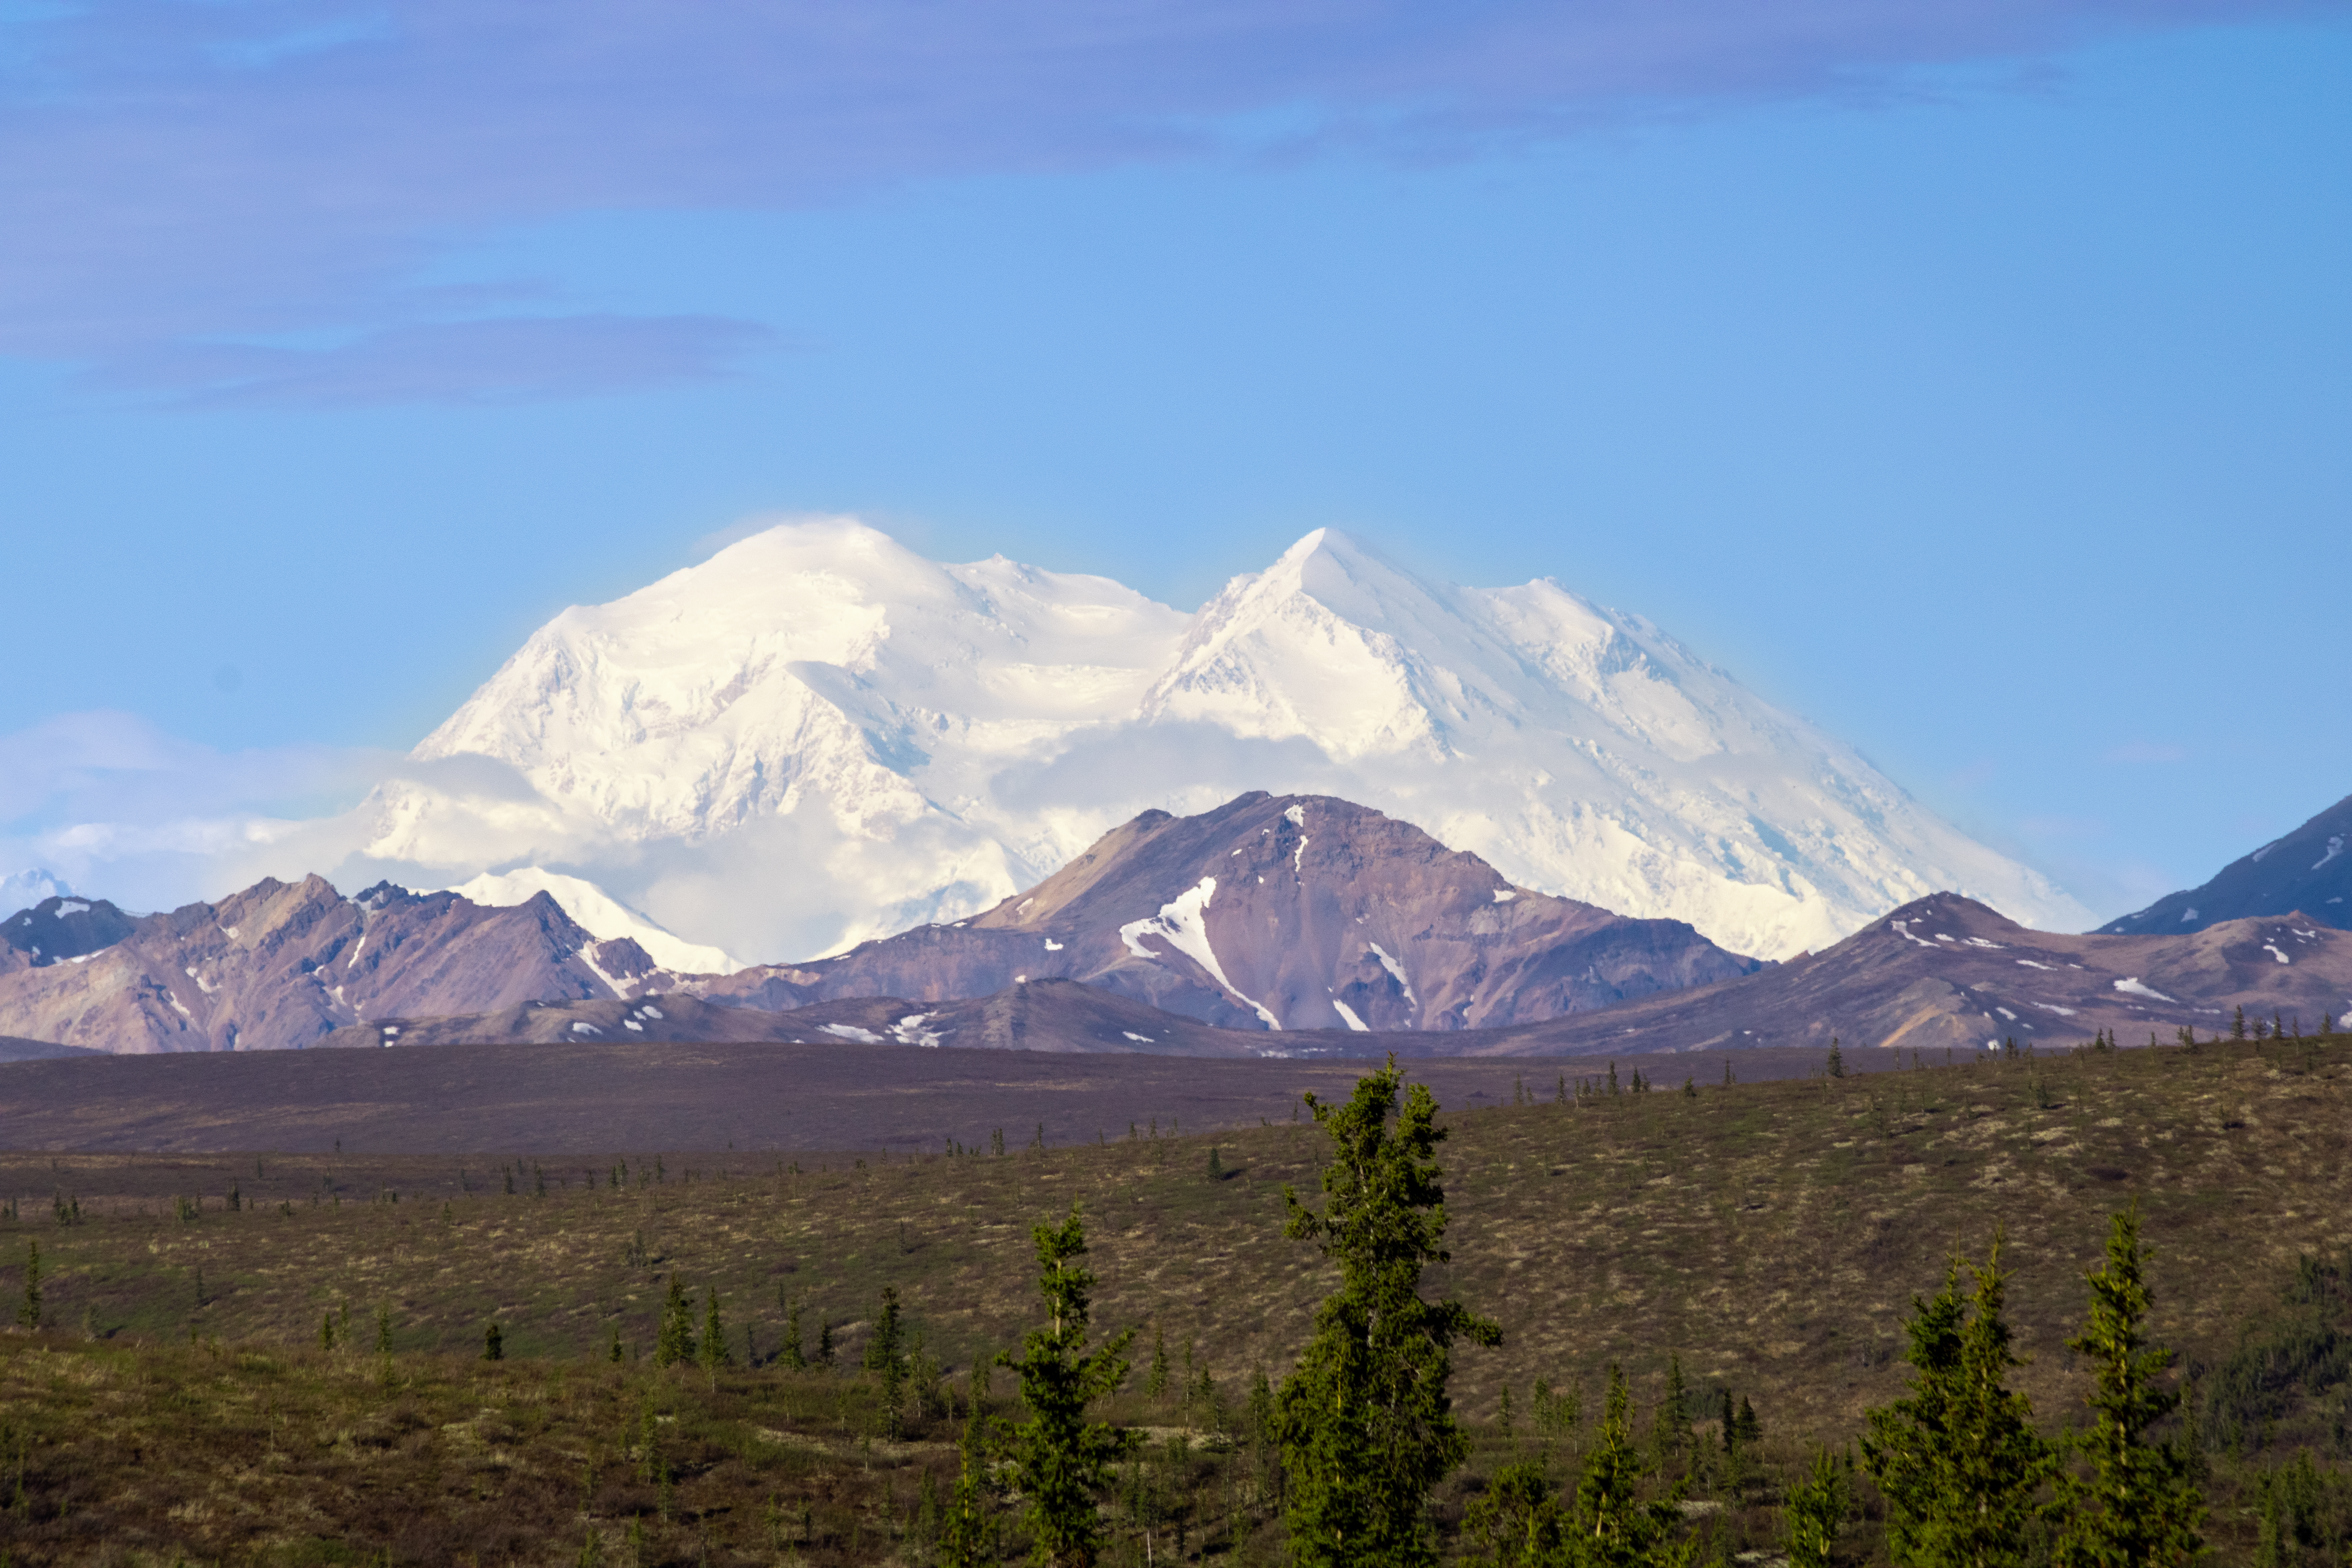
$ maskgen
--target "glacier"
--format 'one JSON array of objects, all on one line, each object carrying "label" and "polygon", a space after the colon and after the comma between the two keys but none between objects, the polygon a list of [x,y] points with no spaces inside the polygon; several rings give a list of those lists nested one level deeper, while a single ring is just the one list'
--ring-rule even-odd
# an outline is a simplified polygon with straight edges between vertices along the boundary
[{"label": "glacier", "polygon": [[1684,919],[1726,948],[1776,959],[1827,946],[1887,910],[1937,889],[1967,893],[2027,925],[2082,930],[2090,914],[2050,880],[1939,821],[1852,748],[1765,700],[1640,616],[1596,605],[1549,579],[1488,590],[1429,583],[1336,530],[1318,530],[1188,615],[1103,577],[1053,573],[1007,561],[934,563],[855,519],[782,523],[611,604],[567,609],[538,631],[415,752],[417,760],[489,758],[528,787],[471,795],[406,778],[379,786],[355,814],[360,859],[460,883],[488,874],[633,910],[671,940],[758,962],[821,956],[919,923],[956,921],[1042,879],[1116,824],[1149,807],[1194,814],[1248,789],[1341,795],[1412,822],[1448,845],[1483,856],[1515,883],[1641,917]]}]

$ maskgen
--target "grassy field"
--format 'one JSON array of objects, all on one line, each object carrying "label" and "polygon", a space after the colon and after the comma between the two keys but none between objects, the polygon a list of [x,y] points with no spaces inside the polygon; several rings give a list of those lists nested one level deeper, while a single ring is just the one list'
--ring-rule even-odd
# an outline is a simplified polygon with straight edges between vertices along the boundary
[{"label": "grassy field", "polygon": [[[920,1563],[926,1503],[952,1476],[952,1417],[975,1363],[1018,1341],[1033,1302],[1030,1226],[1082,1206],[1100,1277],[1097,1324],[1139,1327],[1138,1384],[1158,1336],[1172,1366],[1167,1395],[1130,1393],[1113,1414],[1151,1432],[1148,1459],[1122,1489],[1117,1562],[1185,1556],[1276,1562],[1269,1474],[1246,1415],[1249,1377],[1289,1366],[1329,1277],[1311,1249],[1281,1239],[1282,1187],[1313,1190],[1322,1136],[1310,1123],[1285,1123],[1202,1139],[1144,1127],[1100,1144],[1038,1150],[1009,1127],[1004,1148],[883,1160],[637,1152],[589,1161],[511,1152],[462,1159],[0,1156],[0,1191],[21,1194],[0,1229],[0,1305],[21,1300],[28,1247],[41,1252],[43,1330],[0,1338],[0,1548],[18,1562]],[[1976,1256],[2005,1226],[2023,1387],[2048,1428],[2080,1418],[2085,1378],[2065,1348],[2110,1212],[2136,1196],[2157,1254],[2158,1331],[2198,1373],[2222,1561],[2252,1561],[2264,1511],[2280,1511],[2312,1563],[2344,1561],[2346,1264],[2352,1259],[2352,1047],[2342,1039],[1984,1060],[1890,1073],[1559,1100],[1558,1063],[1529,1064],[1528,1103],[1453,1116],[1446,1150],[1453,1262],[1430,1279],[1504,1324],[1503,1346],[1459,1355],[1454,1391],[1480,1448],[1442,1501],[1451,1521],[1515,1443],[1552,1442],[1564,1476],[1617,1363],[1648,1417],[1675,1357],[1704,1415],[1727,1392],[1751,1400],[1766,1432],[1760,1468],[1740,1477],[1705,1458],[1692,1477],[1710,1551],[1769,1550],[1774,1486],[1819,1441],[1843,1446],[1903,1384],[1901,1319],[1956,1250]],[[881,1289],[898,1290],[947,1395],[898,1442],[883,1442],[872,1384],[852,1371]],[[713,1377],[646,1365],[669,1277],[719,1297],[735,1365]],[[829,1323],[845,1370],[789,1373],[772,1364],[795,1302],[809,1342]],[[1575,1394],[1583,1417],[1539,1433],[1528,1419],[1536,1381]],[[1844,1542],[1857,1563],[1879,1549],[1867,1519]],[[479,1361],[485,1325],[496,1321],[509,1360]],[[320,1321],[349,1316],[347,1343],[320,1350]],[[1497,1419],[1507,1389],[1522,1418],[1507,1433]]]}]

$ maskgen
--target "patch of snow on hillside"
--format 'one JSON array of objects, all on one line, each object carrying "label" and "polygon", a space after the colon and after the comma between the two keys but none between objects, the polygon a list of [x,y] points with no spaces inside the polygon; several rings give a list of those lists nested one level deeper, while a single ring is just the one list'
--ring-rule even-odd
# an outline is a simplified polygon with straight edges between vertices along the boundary
[{"label": "patch of snow on hillside", "polygon": [[846,1039],[864,1044],[877,1045],[883,1043],[882,1037],[858,1026],[840,1024],[827,1024],[821,1026],[822,1031]]},{"label": "patch of snow on hillside", "polygon": [[2291,962],[2289,958],[2282,950],[2273,943],[2266,942],[2263,944],[2265,951],[2271,952],[2279,964],[2287,964]]},{"label": "patch of snow on hillside", "polygon": [[1376,943],[1367,943],[1368,951],[1376,956],[1384,967],[1399,984],[1408,1003],[1418,1005],[1408,976],[1402,963]]},{"label": "patch of snow on hillside", "polygon": [[1204,878],[1199,884],[1162,908],[1158,915],[1122,925],[1118,932],[1123,944],[1137,956],[1156,961],[1161,956],[1141,944],[1143,936],[1158,934],[1178,951],[1192,958],[1225,992],[1254,1010],[1271,1029],[1281,1027],[1274,1015],[1232,984],[1212,948],[1205,928],[1205,912],[1217,886],[1215,878]]},{"label": "patch of snow on hillside", "polygon": [[2321,858],[2314,864],[2312,869],[2317,870],[2336,858],[2342,853],[2346,837],[2335,834],[2328,838],[2326,850]]},{"label": "patch of snow on hillside", "polygon": [[1517,895],[1515,890],[1506,889],[1496,890],[1493,895],[1493,899],[1496,903],[1505,903],[1514,900]]},{"label": "patch of snow on hillside", "polygon": [[1369,1027],[1352,1009],[1335,997],[1333,1001],[1333,1005],[1344,1021],[1349,1030],[1355,1032],[1370,1032]]},{"label": "patch of snow on hillside", "polygon": [[2142,984],[2136,976],[2114,982],[2114,988],[2118,992],[2168,1003],[2177,1003],[2175,999]]},{"label": "patch of snow on hillside", "polygon": [[83,900],[68,899],[61,901],[54,914],[61,917],[74,913],[87,911],[92,907],[89,903]]},{"label": "patch of snow on hillside", "polygon": [[1131,1041],[1148,1044],[1156,1042],[1152,1037],[1148,1036],[1130,1031],[1122,1031],[1124,1037]]},{"label": "patch of snow on hillside", "polygon": [[446,889],[483,907],[518,907],[543,890],[554,899],[574,922],[601,941],[630,937],[661,967],[681,973],[732,973],[744,965],[719,948],[688,942],[625,906],[586,879],[528,866],[504,873],[482,875]]}]

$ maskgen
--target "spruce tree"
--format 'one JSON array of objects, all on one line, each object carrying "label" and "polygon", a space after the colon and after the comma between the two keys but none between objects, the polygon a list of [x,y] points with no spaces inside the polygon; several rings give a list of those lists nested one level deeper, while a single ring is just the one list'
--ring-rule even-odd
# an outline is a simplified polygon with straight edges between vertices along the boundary
[{"label": "spruce tree", "polygon": [[1468,1451],[1446,1395],[1453,1341],[1459,1336],[1488,1346],[1500,1342],[1500,1329],[1451,1299],[1425,1301],[1418,1293],[1423,1268],[1449,1258],[1440,1243],[1447,1222],[1434,1151],[1446,1133],[1435,1125],[1436,1104],[1426,1086],[1413,1085],[1399,1103],[1402,1075],[1392,1056],[1385,1068],[1360,1079],[1349,1101],[1334,1107],[1306,1096],[1306,1103],[1333,1142],[1333,1158],[1323,1173],[1324,1208],[1312,1214],[1286,1188],[1286,1236],[1313,1240],[1339,1270],[1339,1288],[1318,1307],[1314,1335],[1280,1394],[1282,1444],[1289,1486],[1286,1519],[1297,1568],[1417,1568],[1438,1561],[1427,1501],[1431,1489]]},{"label": "spruce tree", "polygon": [[18,1316],[20,1324],[28,1330],[37,1331],[41,1324],[43,1303],[41,1288],[42,1266],[37,1243],[28,1243],[28,1254],[26,1270],[23,1301]]},{"label": "spruce tree", "polygon": [[1578,1485],[1570,1527],[1573,1563],[1580,1568],[1661,1568],[1689,1563],[1695,1549],[1688,1542],[1678,1548],[1669,1544],[1681,1525],[1680,1485],[1664,1499],[1641,1501],[1641,1487],[1650,1472],[1633,1436],[1630,1392],[1621,1368],[1612,1365],[1603,1420]]},{"label": "spruce tree", "polygon": [[1464,1568],[1563,1568],[1568,1561],[1569,1521],[1545,1465],[1538,1459],[1522,1458],[1505,1464],[1465,1513],[1462,1533],[1480,1546],[1463,1560]]},{"label": "spruce tree", "polygon": [[1155,1399],[1164,1398],[1170,1380],[1171,1370],[1162,1328],[1155,1321],[1152,1358],[1150,1364],[1145,1385],[1146,1394]]},{"label": "spruce tree", "polygon": [[1653,1448],[1656,1465],[1662,1471],[1669,1468],[1681,1456],[1688,1441],[1691,1420],[1687,1387],[1677,1352],[1670,1354],[1670,1365],[1664,1393],[1655,1415],[1653,1435]]},{"label": "spruce tree", "polygon": [[801,1304],[795,1298],[788,1304],[785,1340],[779,1356],[782,1364],[796,1371],[808,1365],[804,1352],[801,1319]]},{"label": "spruce tree", "polygon": [[2092,1466],[2090,1477],[2063,1477],[2059,1487],[2068,1518],[2055,1555],[2059,1568],[2147,1568],[2189,1563],[2200,1553],[2204,1502],[2189,1475],[2189,1459],[2178,1442],[2150,1444],[2146,1433],[2179,1405],[2179,1394],[2158,1386],[2172,1358],[2170,1351],[2147,1345],[2144,1329],[2151,1300],[2143,1277],[2147,1252],[2140,1243],[2137,1205],[2113,1216],[2103,1267],[2086,1273],[2091,1302],[2084,1329],[2066,1344],[2090,1361],[2095,1370],[2094,1427],[2075,1441]]},{"label": "spruce tree", "polygon": [[731,1357],[726,1344],[721,1314],[715,1287],[706,1290],[706,1310],[702,1332],[696,1346],[695,1358],[705,1371],[710,1385],[715,1387],[715,1374],[719,1368],[731,1364]]},{"label": "spruce tree", "polygon": [[1838,1037],[1833,1035],[1830,1046],[1826,1062],[1827,1076],[1833,1079],[1843,1079],[1846,1072]]},{"label": "spruce tree", "polygon": [[1958,1281],[1964,1259],[1953,1259],[1943,1289],[1932,1300],[1917,1300],[1906,1327],[1914,1372],[1909,1397],[1869,1413],[1869,1434],[1863,1441],[1864,1464],[1888,1501],[1887,1539],[1895,1559],[1914,1568],[1999,1568],[2032,1560],[2034,1532],[2052,1512],[2037,1495],[2058,1468],[2053,1447],[2032,1428],[2030,1402],[2003,1385],[2008,1372],[2017,1364],[2003,1311],[2006,1276],[1999,1266],[2002,1237],[1997,1232],[1984,1265],[1969,1265],[1976,1289],[1964,1301]]},{"label": "spruce tree", "polygon": [[1838,1533],[1852,1509],[1852,1494],[1844,1466],[1825,1447],[1817,1447],[1808,1476],[1789,1489],[1783,1510],[1783,1544],[1790,1568],[1832,1568],[1832,1551]]},{"label": "spruce tree", "polygon": [[960,1448],[960,1473],[944,1521],[938,1550],[939,1568],[981,1568],[986,1561],[988,1540],[986,1508],[986,1427],[980,1378],[975,1377],[969,1402],[969,1412]]},{"label": "spruce tree", "polygon": [[875,1330],[868,1342],[863,1359],[864,1369],[877,1373],[881,1384],[885,1438],[895,1441],[901,1436],[908,1359],[904,1347],[905,1335],[896,1288],[884,1287]]},{"label": "spruce tree", "polygon": [[670,1276],[667,1294],[657,1335],[655,1355],[656,1366],[664,1368],[693,1362],[697,1349],[690,1319],[690,1311],[681,1280],[674,1271]]},{"label": "spruce tree", "polygon": [[499,1362],[504,1360],[503,1338],[500,1327],[495,1321],[490,1321],[486,1327],[484,1341],[483,1359],[487,1362]]},{"label": "spruce tree", "polygon": [[1136,1333],[1131,1328],[1089,1352],[1087,1347],[1094,1276],[1078,1260],[1087,1251],[1080,1216],[1076,1205],[1061,1226],[1040,1225],[1033,1230],[1048,1321],[1026,1334],[1021,1356],[1002,1353],[998,1363],[1017,1370],[1030,1418],[1014,1429],[1017,1488],[1028,1501],[1025,1516],[1033,1535],[1032,1561],[1042,1568],[1086,1568],[1094,1563],[1102,1523],[1095,1497],[1133,1443],[1131,1433],[1086,1418],[1088,1405],[1116,1393],[1129,1373],[1123,1353]]}]

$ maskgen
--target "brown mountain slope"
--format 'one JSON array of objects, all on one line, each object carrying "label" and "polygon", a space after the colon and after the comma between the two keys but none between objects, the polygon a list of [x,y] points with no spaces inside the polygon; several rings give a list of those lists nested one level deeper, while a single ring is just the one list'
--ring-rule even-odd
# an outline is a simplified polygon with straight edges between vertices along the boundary
[{"label": "brown mountain slope", "polygon": [[1825,1045],[1834,1033],[1850,1047],[1979,1050],[2011,1037],[2048,1046],[2084,1043],[2102,1028],[2128,1044],[2173,1040],[2180,1028],[2227,1033],[2236,1007],[2266,1020],[2275,1013],[2308,1035],[2326,1017],[2352,1016],[2352,935],[2299,918],[2236,921],[2178,936],[2063,935],[2031,931],[1958,894],[1940,894],[1904,906],[1834,947],[1727,984],[1634,1002],[1601,1015],[1568,1017],[1507,1032],[1477,1047],[1519,1053],[1725,1049],[1756,1046]]},{"label": "brown mountain slope", "polygon": [[1335,797],[1252,793],[1195,817],[1150,811],[1116,829],[1040,885],[963,923],[922,927],[814,963],[768,966],[684,984],[712,1002],[779,1010],[852,996],[905,996],[928,1002],[992,994],[1029,980],[1069,978],[1213,1025],[1243,1029],[1460,1030],[1496,1027],[1577,1013],[1749,973],[1757,963],[1726,952],[1681,921],[1628,920],[1596,907],[1515,888],[1478,857],[1451,850],[1411,825]]},{"label": "brown mountain slope", "polygon": [[1741,1051],[1773,1046],[1821,1050],[1835,1034],[1852,1049],[1978,1050],[2009,1037],[2050,1047],[2077,1045],[2103,1028],[2129,1044],[2193,1026],[2207,1037],[2228,1030],[2234,1009],[2313,1033],[2330,1016],[2352,1016],[2352,934],[2292,921],[2240,921],[2172,938],[2071,936],[2031,931],[1958,895],[1937,895],[1908,905],[1827,952],[1715,985],[1637,1000],[1611,1009],[1490,1029],[1387,1031],[1226,1029],[1158,1009],[1096,985],[1034,978],[986,997],[943,1002],[871,996],[830,999],[782,1013],[717,1004],[686,993],[533,1003],[458,1016],[393,1016],[337,1031],[318,1043],[341,1047],[646,1042],[823,1044],[1007,1048],[1031,1051],[1298,1058]]},{"label": "brown mountain slope", "polygon": [[[340,1029],[319,1044],[354,1048],[613,1042],[845,1044],[1234,1058],[1278,1058],[1297,1054],[1271,1047],[1267,1031],[1220,1029],[1079,982],[1048,979],[1023,983],[992,995],[942,1003],[920,1003],[888,997],[847,998],[819,1003],[784,1013],[720,1005],[678,993],[639,999],[535,1003],[474,1016],[393,1019]],[[1332,1037],[1361,1052],[1360,1041],[1389,1038],[1341,1033]]]},{"label": "brown mountain slope", "polygon": [[610,995],[652,968],[634,942],[597,942],[544,893],[520,907],[488,909],[449,893],[417,895],[383,883],[348,900],[315,875],[293,885],[268,879],[215,904],[200,903],[134,921],[110,942],[60,961],[52,952],[0,971],[0,1033],[123,1053],[299,1047],[373,1015],[478,1013],[531,999]]}]

